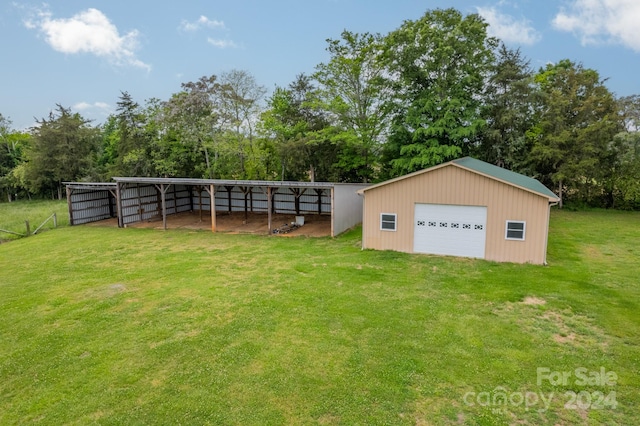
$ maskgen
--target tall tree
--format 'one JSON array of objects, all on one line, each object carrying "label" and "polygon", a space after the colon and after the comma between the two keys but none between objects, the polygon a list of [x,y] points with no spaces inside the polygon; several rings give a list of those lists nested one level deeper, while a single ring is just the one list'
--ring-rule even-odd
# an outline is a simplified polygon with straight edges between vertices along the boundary
[{"label": "tall tree", "polygon": [[616,100],[606,87],[597,72],[567,60],[563,60],[556,64],[549,64],[536,75],[536,81],[541,90],[543,106],[538,124],[530,132],[533,142],[530,158],[540,176],[546,183],[556,185],[561,204],[566,190],[570,190],[580,200],[588,202],[594,197],[598,197],[610,166],[607,162],[609,157],[607,153],[608,147],[613,138],[621,129]]},{"label": "tall tree", "polygon": [[147,118],[139,104],[138,104],[127,91],[122,92],[117,103],[116,115],[117,127],[117,160],[113,170],[114,175],[118,174],[132,176],[152,176],[155,174],[151,158],[149,138],[145,131],[145,127],[147,123]]},{"label": "tall tree", "polygon": [[267,102],[267,110],[262,114],[261,125],[264,132],[275,139],[275,148],[280,164],[280,179],[285,180],[340,180],[339,174],[334,167],[338,160],[338,149],[328,136],[329,123],[324,109],[319,108],[320,104],[317,90],[309,76],[301,74],[286,88],[277,88]]},{"label": "tall tree", "polygon": [[533,73],[527,60],[523,57],[519,49],[511,50],[502,43],[497,53],[495,66],[488,81],[487,87],[484,99],[485,104],[483,115],[487,123],[475,152],[478,157],[486,161],[508,169],[520,172],[527,172],[526,165],[530,147],[527,141],[527,131],[533,126],[539,102],[539,98],[533,79]]},{"label": "tall tree", "polygon": [[391,165],[390,174],[396,175],[418,170],[467,153],[486,123],[481,114],[482,99],[487,77],[490,73],[497,41],[487,36],[486,23],[478,14],[463,15],[454,9],[429,11],[417,21],[408,21],[387,36],[385,56],[391,84],[396,94],[393,107],[394,117],[384,159]]},{"label": "tall tree", "polygon": [[256,151],[259,147],[254,144],[255,131],[261,110],[261,103],[266,93],[266,89],[257,83],[254,77],[246,71],[238,70],[231,70],[220,75],[220,93],[217,105],[217,110],[238,158],[238,168],[232,173],[235,178],[256,178],[260,173],[260,166],[256,159]]},{"label": "tall tree", "polygon": [[317,66],[317,71],[313,76],[320,84],[324,107],[332,115],[334,128],[332,136],[337,143],[344,144],[340,162],[340,166],[352,181],[370,181],[378,168],[382,139],[388,126],[388,109],[385,104],[392,93],[384,83],[385,68],[380,58],[383,48],[382,36],[368,33],[358,34],[344,30],[339,40],[327,39],[330,60]]},{"label": "tall tree", "polygon": [[217,81],[217,75],[202,76],[197,82],[182,83],[183,91],[172,96],[165,106],[163,118],[165,126],[170,129],[184,149],[194,153],[199,152],[205,166],[204,170],[195,164],[195,175],[199,174],[203,177],[213,178],[218,176],[222,169],[220,162],[221,153],[220,140],[221,129],[220,124],[220,115],[217,110],[220,94],[220,85]]},{"label": "tall tree", "polygon": [[11,120],[0,114],[0,191],[5,193],[8,201],[11,202],[13,195],[19,192],[20,186],[19,182],[15,175],[14,170],[24,161],[23,152],[28,145],[29,135],[23,132],[17,131],[13,129]]},{"label": "tall tree", "polygon": [[619,114],[621,122],[621,132],[614,137],[608,147],[608,163],[610,167],[605,182],[605,205],[609,207],[629,209],[640,209],[640,95],[632,95],[618,99]]},{"label": "tall tree", "polygon": [[57,105],[56,110],[50,113],[48,119],[37,120],[37,126],[32,128],[32,139],[31,144],[26,154],[27,161],[25,165],[24,177],[29,190],[34,193],[49,191],[57,191],[58,198],[62,198],[62,182],[67,181],[81,180],[88,175],[95,161],[95,155],[99,141],[97,129],[89,125],[90,121],[85,119],[79,113],[73,113],[70,109]]}]

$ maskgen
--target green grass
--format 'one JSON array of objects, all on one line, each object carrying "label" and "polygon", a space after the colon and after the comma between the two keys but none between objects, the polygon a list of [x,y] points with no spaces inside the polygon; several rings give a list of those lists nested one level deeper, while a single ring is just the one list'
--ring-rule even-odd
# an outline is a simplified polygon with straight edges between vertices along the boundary
[{"label": "green grass", "polygon": [[[506,424],[640,424],[640,318],[637,244],[640,238],[640,214],[598,211],[594,212],[552,212],[548,267],[361,250],[359,229],[335,239],[286,238],[187,231],[67,227],[0,245],[0,424],[32,423],[43,424],[388,424],[483,425]],[[602,367],[617,374],[616,386],[578,385],[574,376],[566,385],[537,384],[536,368],[543,367],[559,372],[598,371]],[[555,393],[548,412],[515,404],[483,406],[465,394],[490,392],[493,397],[501,389],[511,397],[519,392]],[[566,392],[616,392],[617,409],[565,409]]]},{"label": "green grass", "polygon": [[[33,200],[31,201],[22,201],[10,203],[0,203],[0,229],[22,234],[26,234],[26,226],[25,221],[29,221],[31,232],[35,231],[42,223],[54,213],[57,213],[58,226],[65,226],[69,224],[68,213],[68,209],[66,200],[60,201]],[[13,240],[21,237],[19,236],[4,232],[0,232],[0,242]],[[50,220],[39,232],[54,228],[53,224]]]}]

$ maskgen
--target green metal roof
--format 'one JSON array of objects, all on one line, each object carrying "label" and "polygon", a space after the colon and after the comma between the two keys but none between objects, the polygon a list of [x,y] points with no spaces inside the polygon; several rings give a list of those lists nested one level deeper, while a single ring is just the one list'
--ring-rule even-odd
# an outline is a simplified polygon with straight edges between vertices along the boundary
[{"label": "green metal roof", "polygon": [[554,193],[536,179],[505,169],[480,160],[469,157],[464,157],[451,162],[462,167],[513,185],[550,198],[551,201],[560,200]]},{"label": "green metal roof", "polygon": [[454,166],[459,167],[525,190],[549,199],[550,202],[556,202],[560,200],[554,193],[541,183],[535,179],[470,157],[466,157],[451,161],[426,169],[395,178],[387,181],[372,185],[357,192],[362,194],[379,187],[429,172],[433,170],[448,166]]}]

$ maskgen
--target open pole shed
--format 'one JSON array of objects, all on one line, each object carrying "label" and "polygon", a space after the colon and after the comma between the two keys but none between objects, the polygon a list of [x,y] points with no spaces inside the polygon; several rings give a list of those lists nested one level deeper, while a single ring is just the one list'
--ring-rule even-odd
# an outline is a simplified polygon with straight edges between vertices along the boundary
[{"label": "open pole shed", "polygon": [[[178,213],[199,211],[201,215],[208,212],[211,218],[211,231],[217,232],[216,213],[227,213],[242,212],[246,215],[253,213],[265,213],[268,218],[268,233],[273,231],[272,221],[274,214],[314,215],[331,216],[331,236],[335,236],[356,225],[362,221],[362,199],[356,191],[366,188],[368,184],[348,184],[324,182],[307,182],[171,178],[115,177],[115,183],[103,184],[89,184],[97,189],[110,188],[109,193],[113,195],[113,215],[108,217],[118,216],[118,227],[125,227],[130,224],[161,218],[163,223],[163,228],[167,229],[167,217]],[[74,220],[77,209],[73,199],[69,198],[71,224],[78,224]],[[68,183],[67,191],[74,191],[78,183]],[[94,220],[100,220],[100,216],[96,215]],[[104,192],[100,197],[104,199]]]}]

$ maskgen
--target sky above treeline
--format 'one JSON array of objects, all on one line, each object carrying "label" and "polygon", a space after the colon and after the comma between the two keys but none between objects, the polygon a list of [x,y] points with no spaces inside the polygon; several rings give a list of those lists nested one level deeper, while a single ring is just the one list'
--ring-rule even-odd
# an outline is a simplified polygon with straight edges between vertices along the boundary
[{"label": "sky above treeline", "polygon": [[464,13],[480,13],[489,24],[489,34],[500,38],[511,48],[520,48],[534,69],[567,58],[598,71],[609,89],[619,96],[640,94],[640,0],[524,0],[520,1],[352,0],[258,0],[161,2],[144,0],[128,1],[114,0],[104,1],[67,0],[58,2],[0,1],[0,37],[3,55],[0,79],[0,113],[13,121],[14,128],[25,130],[60,104],[100,124],[114,111],[121,91],[128,91],[141,105],[149,98],[167,99],[180,90],[180,84],[234,69],[246,70],[271,92],[277,86],[286,86],[300,73],[313,74],[316,65],[328,60],[326,38],[338,39],[343,30],[385,34],[397,28],[406,20],[417,20],[429,9],[454,7]]}]

